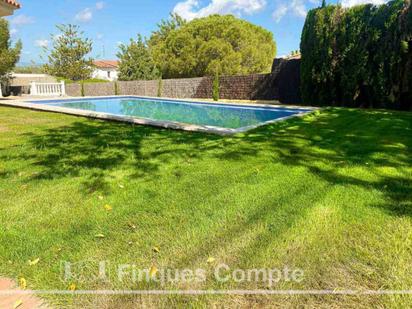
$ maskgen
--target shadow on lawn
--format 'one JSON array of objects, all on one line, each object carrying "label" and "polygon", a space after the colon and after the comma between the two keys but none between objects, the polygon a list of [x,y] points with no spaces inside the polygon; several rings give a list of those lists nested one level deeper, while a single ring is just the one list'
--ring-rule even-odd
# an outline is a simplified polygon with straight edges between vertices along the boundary
[{"label": "shadow on lawn", "polygon": [[[312,173],[326,180],[331,186],[338,185],[350,185],[379,190],[387,197],[387,203],[380,205],[375,205],[393,214],[412,216],[412,113],[407,113],[387,111],[370,111],[366,114],[363,110],[343,109],[332,109],[318,117],[308,117],[304,119],[295,119],[289,122],[282,123],[266,128],[261,128],[245,136],[242,141],[242,147],[245,147],[244,153],[248,152],[247,145],[261,145],[253,148],[261,151],[265,150],[273,153],[273,161],[292,166],[304,166]],[[366,172],[375,176],[378,181],[367,181],[363,177],[341,174],[339,168],[358,166],[364,168]],[[229,152],[222,154],[222,158],[239,157],[239,152],[233,153]],[[393,171],[384,173],[383,168]],[[394,172],[399,174],[392,176]]]},{"label": "shadow on lawn", "polygon": [[[305,167],[313,174],[323,179],[328,187],[344,185],[351,185],[372,190],[378,190],[383,193],[387,202],[370,207],[377,207],[392,215],[401,216],[412,216],[412,113],[402,113],[386,111],[371,111],[367,113],[361,110],[333,109],[316,116],[310,116],[303,119],[296,119],[260,128],[242,136],[235,137],[221,141],[225,146],[225,150],[215,154],[223,160],[245,160],[254,156],[271,156],[274,162],[293,167]],[[178,264],[187,265],[206,252],[212,252],[217,248],[226,248],[234,239],[226,236],[233,235],[240,239],[249,239],[244,235],[258,224],[267,221],[274,212],[282,218],[284,211],[286,220],[278,221],[274,227],[269,226],[259,236],[242,247],[242,255],[246,263],[249,256],[259,254],[263,242],[269,247],[275,233],[277,239],[291,226],[301,218],[304,218],[313,205],[308,205],[294,209],[281,209],[271,207],[277,203],[274,199],[270,205],[254,209],[245,220],[238,220],[220,232],[201,240],[197,251],[192,252],[181,259]],[[376,177],[376,181],[369,181],[361,176],[342,174],[341,169],[347,167],[359,167],[366,172]],[[290,188],[290,194],[287,198],[295,198],[299,196],[317,194],[304,188]],[[397,170],[398,176],[385,175],[381,168]]]},{"label": "shadow on lawn", "polygon": [[[380,206],[390,212],[399,215],[412,215],[412,188],[410,170],[412,163],[412,114],[387,111],[365,111],[346,109],[333,109],[303,118],[298,118],[263,127],[248,133],[232,137],[224,137],[210,135],[99,121],[77,121],[68,126],[48,129],[44,133],[36,135],[27,135],[30,144],[36,150],[28,154],[22,154],[21,158],[33,160],[42,168],[42,172],[34,177],[38,179],[50,179],[64,177],[84,176],[83,185],[85,192],[103,191],[108,192],[111,172],[120,168],[134,174],[125,176],[144,180],[154,179],[159,176],[159,168],[163,165],[179,160],[193,160],[210,157],[225,160],[243,160],[260,155],[274,163],[281,163],[285,165],[306,167],[310,172],[322,178],[332,186],[346,184],[379,190],[387,196],[388,203]],[[354,165],[360,166],[377,177],[378,181],[372,182],[356,177],[339,173],[340,168]],[[383,174],[379,167],[394,168],[405,175],[393,177]]]},{"label": "shadow on lawn", "polygon": [[[109,122],[88,120],[90,121],[77,121],[68,126],[48,129],[42,134],[26,134],[34,151],[28,154],[22,154],[18,157],[28,160],[33,160],[37,166],[43,168],[41,172],[33,176],[34,179],[50,179],[83,176],[83,189],[88,193],[99,191],[110,192],[109,180],[111,172],[120,168],[128,171],[133,170],[133,175],[125,175],[132,178],[153,178],[157,177],[159,165],[167,163],[177,157],[193,158],[198,156],[197,151],[200,144],[206,141],[218,140],[222,137],[201,134],[158,129],[145,126],[136,126]],[[143,142],[149,143],[144,147],[146,151],[142,151]],[[190,145],[190,147],[175,147],[179,145]],[[203,146],[203,150],[208,148]]]}]

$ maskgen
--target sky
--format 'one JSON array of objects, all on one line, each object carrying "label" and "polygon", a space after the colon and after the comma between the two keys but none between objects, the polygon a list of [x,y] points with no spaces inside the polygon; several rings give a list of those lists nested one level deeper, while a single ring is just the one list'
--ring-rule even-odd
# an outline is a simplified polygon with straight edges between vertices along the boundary
[{"label": "sky", "polygon": [[[80,26],[86,37],[92,39],[94,45],[92,56],[97,59],[115,59],[119,44],[126,43],[132,38],[136,38],[138,33],[148,37],[161,19],[167,18],[172,11],[189,20],[213,14],[232,14],[268,29],[273,33],[277,46],[277,56],[289,55],[291,51],[299,49],[300,36],[307,11],[320,5],[321,0],[161,0],[155,1],[149,0],[21,0],[22,9],[16,11],[14,16],[8,17],[13,41],[21,39],[23,43],[23,49],[20,64],[25,65],[32,63],[44,63],[47,58],[43,50],[44,46],[52,47],[53,36],[59,35],[55,25],[72,23]],[[383,4],[387,0],[330,0],[326,3],[341,2],[343,6],[352,6],[358,4],[370,2],[376,4]]]}]

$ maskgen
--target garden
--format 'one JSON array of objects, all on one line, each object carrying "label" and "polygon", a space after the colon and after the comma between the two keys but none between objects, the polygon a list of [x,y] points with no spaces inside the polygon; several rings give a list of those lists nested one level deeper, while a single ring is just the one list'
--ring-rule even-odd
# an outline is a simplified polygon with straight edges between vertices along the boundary
[{"label": "garden", "polygon": [[[0,127],[0,218],[2,223],[0,238],[0,273],[11,278],[24,278],[31,289],[50,290],[106,290],[251,289],[268,290],[267,282],[219,282],[213,277],[214,269],[223,263],[233,269],[278,268],[286,266],[303,270],[304,276],[301,282],[280,281],[271,287],[275,290],[405,290],[411,286],[412,174],[412,114],[403,112],[347,109],[328,109],[306,117],[266,126],[246,134],[227,137],[90,120],[68,116],[7,108],[2,108]],[[47,300],[60,305],[130,307],[139,304],[184,306],[188,304],[258,306],[264,305],[297,306],[303,303],[309,306],[332,306],[397,307],[408,306],[411,297],[402,295],[304,296],[235,295],[229,296],[70,296],[48,296]],[[206,280],[196,283],[135,281],[130,274],[119,280],[116,266],[133,263],[139,269],[150,269],[154,277],[166,269],[205,269]],[[62,277],[62,261],[73,262],[91,261],[92,265],[72,271],[78,276]],[[95,280],[99,261],[107,261],[109,269],[106,280]],[[28,262],[38,260],[34,266]]]},{"label": "garden", "polygon": [[[301,81],[302,105],[323,106],[306,115],[269,124],[243,133],[227,136],[135,125],[1,106],[0,116],[0,275],[15,280],[21,291],[44,291],[38,295],[51,306],[103,308],[166,307],[251,307],[402,308],[410,306],[412,281],[412,116],[411,108],[412,14],[410,3],[397,0],[381,6],[363,5],[348,9],[327,4],[309,12],[302,35],[301,52]],[[186,23],[177,16],[161,23],[148,42],[142,36],[121,47],[123,80],[153,80],[165,78],[207,76],[214,80],[213,90],[218,98],[220,76],[228,74],[268,73],[276,48],[271,33],[230,16],[213,16]],[[5,43],[9,62],[0,68],[0,75],[6,76],[17,61],[20,45],[12,46],[7,33]],[[87,58],[76,67],[52,74],[75,81],[85,80]],[[88,42],[78,38],[78,27],[68,26],[61,29],[88,54]],[[236,47],[236,31],[242,34],[240,42],[247,44],[263,44],[261,55],[256,50]],[[63,69],[57,65],[60,53],[54,53],[46,70]],[[60,48],[65,39],[64,35],[55,42]],[[194,57],[201,49],[203,57]],[[207,40],[211,32],[216,38]]]}]

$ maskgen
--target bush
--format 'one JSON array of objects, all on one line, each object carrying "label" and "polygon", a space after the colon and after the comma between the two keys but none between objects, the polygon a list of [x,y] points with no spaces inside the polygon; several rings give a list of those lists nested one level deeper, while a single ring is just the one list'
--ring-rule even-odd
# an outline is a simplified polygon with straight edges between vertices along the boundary
[{"label": "bush", "polygon": [[219,101],[220,94],[219,92],[220,82],[219,77],[219,73],[216,73],[213,82],[213,100],[215,101]]},{"label": "bush", "polygon": [[119,95],[119,86],[117,82],[114,82],[114,91],[116,96]]},{"label": "bush", "polygon": [[161,76],[158,81],[158,88],[157,95],[158,97],[162,97],[162,90],[163,84],[162,86],[163,82]]},{"label": "bush", "polygon": [[332,5],[312,10],[308,13],[302,34],[301,47],[302,59],[301,70],[302,92],[303,101],[307,104],[314,105],[332,105],[339,106],[364,107],[411,108],[412,104],[409,100],[411,89],[411,79],[412,53],[409,47],[412,41],[412,30],[411,8],[409,2],[401,0],[396,0],[384,5],[376,6],[370,4],[357,6],[348,9]]}]

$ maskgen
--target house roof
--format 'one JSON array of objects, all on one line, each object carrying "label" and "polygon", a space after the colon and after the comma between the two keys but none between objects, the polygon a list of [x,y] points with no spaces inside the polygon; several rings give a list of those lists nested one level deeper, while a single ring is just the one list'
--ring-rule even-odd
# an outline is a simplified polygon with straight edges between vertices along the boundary
[{"label": "house roof", "polygon": [[94,63],[95,66],[99,68],[118,68],[119,66],[119,62],[116,60],[95,60]]},{"label": "house roof", "polygon": [[21,8],[21,4],[14,0],[0,0],[0,1],[13,6],[17,8]]}]

